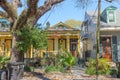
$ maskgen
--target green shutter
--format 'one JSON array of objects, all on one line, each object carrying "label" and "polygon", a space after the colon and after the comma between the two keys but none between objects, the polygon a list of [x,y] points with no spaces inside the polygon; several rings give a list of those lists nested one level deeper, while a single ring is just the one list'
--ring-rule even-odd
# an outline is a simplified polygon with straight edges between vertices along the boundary
[{"label": "green shutter", "polygon": [[100,37],[100,42],[99,53],[99,57],[102,58],[102,49],[103,51],[102,46],[102,37]]},{"label": "green shutter", "polygon": [[117,51],[118,53],[117,48],[117,37],[116,36],[112,36],[112,58],[113,62],[117,62],[118,60],[118,56]]}]

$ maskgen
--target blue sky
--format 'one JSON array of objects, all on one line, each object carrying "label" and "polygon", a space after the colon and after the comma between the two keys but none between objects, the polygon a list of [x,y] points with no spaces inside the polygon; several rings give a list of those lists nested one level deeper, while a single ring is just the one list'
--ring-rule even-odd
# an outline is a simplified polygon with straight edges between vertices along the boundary
[{"label": "blue sky", "polygon": [[[51,25],[51,26],[55,24],[56,24],[61,21],[64,22],[65,22],[65,21],[70,19],[83,21],[84,19],[84,15],[85,11],[90,10],[95,11],[97,7],[97,4],[98,0],[93,0],[92,4],[89,5],[86,9],[82,9],[78,7],[76,7],[78,3],[77,4],[76,0],[66,0],[61,3],[54,6],[56,7],[53,8],[41,17],[38,21],[39,24],[42,24],[42,27],[45,27],[46,22],[49,21]],[[115,1],[111,3],[104,1],[106,0],[101,0],[102,2],[101,9],[103,10],[107,7],[111,5],[117,7],[119,9],[120,9],[120,5],[120,0],[114,0]],[[22,0],[23,4],[23,7],[18,9],[18,13],[20,14],[24,8],[27,8],[25,4],[26,3],[25,0]],[[40,0],[38,5],[42,5],[44,2],[44,0]],[[117,1],[118,1],[119,1],[118,3]]]},{"label": "blue sky", "polygon": [[[66,0],[60,4],[56,5],[52,10],[48,12],[43,16],[39,19],[38,23],[41,23],[44,28],[46,22],[49,21],[51,25],[51,26],[58,23],[58,22],[62,21],[63,22],[70,19],[76,20],[80,20],[83,21],[84,19],[84,14],[87,9],[88,11],[91,10],[95,11],[95,10],[97,7],[97,1],[99,0],[93,0],[93,3],[89,5],[86,9],[82,9],[78,7],[76,7],[76,3],[77,4],[75,0]],[[112,5],[118,8],[119,10],[120,8],[120,3],[116,2],[112,2],[112,3],[107,2],[104,0],[102,0],[101,10],[102,9],[103,10],[107,7],[111,5]]]}]

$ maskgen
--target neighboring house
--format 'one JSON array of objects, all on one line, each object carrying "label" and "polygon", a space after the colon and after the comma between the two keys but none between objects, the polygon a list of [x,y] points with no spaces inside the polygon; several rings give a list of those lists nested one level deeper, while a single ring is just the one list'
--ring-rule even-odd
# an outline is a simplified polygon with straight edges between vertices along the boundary
[{"label": "neighboring house", "polygon": [[12,35],[10,31],[10,22],[6,19],[1,17],[0,20],[0,56],[10,56],[12,44]]},{"label": "neighboring house", "polygon": [[65,51],[71,52],[74,56],[77,56],[77,54],[80,54],[80,29],[76,28],[74,28],[62,22],[59,22],[59,23],[55,25],[52,27],[49,26],[51,25],[48,26],[46,32],[47,30],[48,36],[49,46],[45,52],[50,53],[52,53],[57,54],[60,50]]},{"label": "neighboring house", "polygon": [[[120,57],[117,56],[120,56],[120,10],[117,10],[117,8],[113,6],[110,6],[106,8],[100,15],[100,46],[99,57],[101,57],[109,59],[110,61],[114,61],[115,62],[119,60],[120,62]],[[83,41],[84,39],[88,39],[91,44],[92,42],[91,46],[92,46],[90,50],[91,50],[91,57],[94,57],[95,59],[96,49],[96,39],[97,23],[97,12],[91,11],[89,11],[85,13],[85,19],[83,23],[81,28],[81,32],[83,36],[82,37]],[[87,36],[87,37],[85,36],[86,34]]]}]

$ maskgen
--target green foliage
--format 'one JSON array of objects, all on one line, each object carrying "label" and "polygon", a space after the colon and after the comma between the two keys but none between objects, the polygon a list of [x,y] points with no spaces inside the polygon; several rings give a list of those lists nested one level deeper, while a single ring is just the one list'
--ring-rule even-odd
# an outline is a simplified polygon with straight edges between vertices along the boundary
[{"label": "green foliage", "polygon": [[25,66],[24,69],[24,71],[30,72],[34,70],[34,67],[29,66]]},{"label": "green foliage", "polygon": [[79,21],[73,20],[72,19],[70,20],[65,21],[66,24],[72,27],[79,27],[82,23],[82,21]]},{"label": "green foliage", "polygon": [[[107,59],[104,59],[102,58],[97,61],[99,61],[98,66],[98,74],[101,75],[109,75],[110,73],[110,68],[111,68],[110,64],[109,64]],[[87,67],[85,71],[87,74],[91,75],[95,75],[96,73],[96,60],[92,59],[90,59],[87,65]]]},{"label": "green foliage", "polygon": [[35,27],[31,28],[30,27],[27,23],[25,26],[26,27],[24,27],[19,31],[17,33],[18,36],[20,36],[20,40],[21,41],[17,42],[17,47],[19,51],[23,52],[27,52],[28,49],[30,49],[31,45],[36,49],[43,49],[47,47],[48,45],[48,41],[46,36],[46,32],[43,30],[39,30],[39,29]]},{"label": "green foliage", "polygon": [[6,68],[6,64],[9,62],[10,58],[6,56],[0,56],[0,67],[1,69],[5,69]]},{"label": "green foliage", "polygon": [[110,71],[111,76],[112,75],[116,75],[118,72],[118,70],[114,68],[111,68]]},{"label": "green foliage", "polygon": [[45,69],[46,74],[47,73],[52,72],[64,72],[65,71],[63,67],[57,66],[47,66]]},{"label": "green foliage", "polygon": [[74,56],[71,56],[73,55],[69,52],[64,52],[66,53],[62,53],[60,56],[59,60],[59,64],[63,66],[63,67],[66,66],[73,66],[76,62],[76,60]]}]

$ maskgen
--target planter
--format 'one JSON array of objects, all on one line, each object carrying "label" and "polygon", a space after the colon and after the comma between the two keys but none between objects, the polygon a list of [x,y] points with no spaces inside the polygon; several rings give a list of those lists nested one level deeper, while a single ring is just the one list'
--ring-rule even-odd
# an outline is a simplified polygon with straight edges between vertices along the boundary
[{"label": "planter", "polygon": [[23,77],[24,67],[24,63],[22,62],[15,62],[13,63],[8,63],[7,67],[8,69],[8,79],[6,80],[19,80]]},{"label": "planter", "polygon": [[6,71],[2,70],[0,70],[0,80],[7,80],[7,75]]}]

